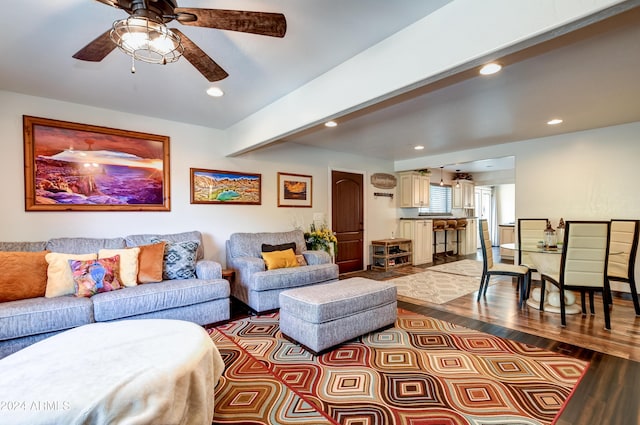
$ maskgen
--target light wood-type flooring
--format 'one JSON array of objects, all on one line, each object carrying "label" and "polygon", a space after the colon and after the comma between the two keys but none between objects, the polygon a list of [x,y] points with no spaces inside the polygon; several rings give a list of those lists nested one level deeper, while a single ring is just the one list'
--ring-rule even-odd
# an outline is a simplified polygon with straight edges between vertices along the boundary
[{"label": "light wood-type flooring", "polygon": [[[589,361],[590,367],[558,421],[557,425],[608,424],[640,425],[640,318],[636,317],[632,302],[628,296],[615,293],[611,319],[612,331],[605,331],[601,296],[595,297],[595,315],[567,314],[567,327],[561,328],[559,314],[539,311],[530,307],[518,308],[518,296],[515,283],[497,283],[489,287],[485,298],[477,303],[475,292],[439,305],[407,298],[399,297],[399,306],[413,311],[501,337],[516,340]],[[377,280],[388,280],[403,275],[421,272],[434,264],[407,266],[388,272],[365,271],[341,275],[341,278],[361,276]],[[452,256],[435,264],[467,258],[481,260],[481,254],[465,257]],[[499,252],[494,247],[494,261],[500,261]]]}]

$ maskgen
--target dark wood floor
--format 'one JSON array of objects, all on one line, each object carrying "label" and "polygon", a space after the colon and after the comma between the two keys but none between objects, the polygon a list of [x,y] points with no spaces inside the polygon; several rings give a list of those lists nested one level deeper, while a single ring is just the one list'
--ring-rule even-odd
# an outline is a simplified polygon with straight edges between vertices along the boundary
[{"label": "dark wood floor", "polygon": [[[518,298],[515,285],[510,283],[498,283],[488,287],[486,298],[477,303],[475,292],[440,305],[399,296],[399,307],[494,335],[519,341],[589,361],[590,367],[558,421],[557,425],[600,424],[640,425],[640,404],[637,399],[640,389],[640,318],[636,318],[632,302],[619,294],[615,296],[612,312],[612,331],[605,331],[601,297],[595,299],[596,315],[567,315],[567,327],[561,328],[559,314],[539,311],[530,307],[518,308]],[[416,267],[408,266],[386,272],[366,271],[342,275],[341,278],[362,276],[378,280],[387,280],[404,275],[421,272],[434,264]],[[500,261],[499,252],[494,248],[494,260]],[[479,254],[465,257],[472,259],[482,259]],[[452,261],[463,259],[454,256],[445,261]]]}]

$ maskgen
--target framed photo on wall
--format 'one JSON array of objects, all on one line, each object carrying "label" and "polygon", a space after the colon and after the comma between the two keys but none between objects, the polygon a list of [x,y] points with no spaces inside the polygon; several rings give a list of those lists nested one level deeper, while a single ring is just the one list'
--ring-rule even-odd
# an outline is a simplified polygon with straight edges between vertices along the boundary
[{"label": "framed photo on wall", "polygon": [[170,211],[170,188],[169,137],[144,133],[28,116],[23,116],[25,191],[25,211]]},{"label": "framed photo on wall", "polygon": [[303,207],[312,208],[312,177],[313,176],[278,172],[278,207]]},{"label": "framed photo on wall", "polygon": [[261,205],[261,174],[257,174],[241,172],[190,168],[191,180],[191,204],[234,204],[257,205]]}]

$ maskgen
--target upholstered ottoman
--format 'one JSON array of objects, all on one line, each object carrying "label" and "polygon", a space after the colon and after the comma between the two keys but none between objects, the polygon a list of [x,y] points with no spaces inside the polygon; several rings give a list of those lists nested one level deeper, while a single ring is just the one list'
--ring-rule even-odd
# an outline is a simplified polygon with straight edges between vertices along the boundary
[{"label": "upholstered ottoman", "polygon": [[280,330],[284,336],[300,344],[315,354],[319,354],[334,346],[362,335],[394,324],[397,316],[396,286],[386,283],[357,277],[324,284],[314,285],[286,290],[279,294],[280,312]]}]

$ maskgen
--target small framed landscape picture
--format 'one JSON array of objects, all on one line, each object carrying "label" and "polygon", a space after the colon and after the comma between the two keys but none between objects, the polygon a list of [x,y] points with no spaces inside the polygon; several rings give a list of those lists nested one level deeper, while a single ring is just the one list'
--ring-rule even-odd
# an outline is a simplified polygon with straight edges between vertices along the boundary
[{"label": "small framed landscape picture", "polygon": [[312,207],[312,176],[306,175],[284,173],[278,172],[278,207]]},{"label": "small framed landscape picture", "polygon": [[261,174],[257,174],[229,171],[214,170],[190,168],[191,180],[191,204],[230,204],[261,205]]}]

